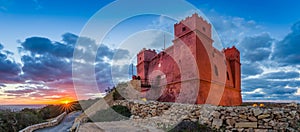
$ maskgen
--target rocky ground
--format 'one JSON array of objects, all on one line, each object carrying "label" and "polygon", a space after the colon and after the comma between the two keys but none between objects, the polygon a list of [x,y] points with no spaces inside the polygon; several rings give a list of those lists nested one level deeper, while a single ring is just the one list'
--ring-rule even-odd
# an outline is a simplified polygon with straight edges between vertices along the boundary
[{"label": "rocky ground", "polygon": [[299,105],[295,104],[283,104],[278,107],[273,106],[273,107],[268,106],[264,107],[243,106],[231,107],[227,107],[207,105],[198,105],[182,104],[172,103],[150,102],[144,103],[140,101],[120,101],[115,104],[126,106],[131,109],[133,114],[132,119],[137,120],[137,124],[144,125],[149,125],[158,128],[170,128],[175,126],[183,120],[189,120],[193,122],[199,122],[199,124],[207,125],[208,127],[219,130],[227,130],[232,131],[237,130],[242,131],[255,130],[259,131],[272,130],[297,131],[300,131],[300,116],[299,118],[300,109]]},{"label": "rocky ground", "polygon": [[196,131],[203,128],[203,131],[263,131],[286,131],[295,132],[300,131],[300,106],[296,104],[283,104],[276,106],[267,105],[264,107],[254,107],[250,104],[245,106],[227,107],[207,105],[193,105],[189,104],[167,103],[148,101],[146,102],[138,100],[125,100],[121,101],[117,101],[112,105],[120,105],[128,107],[133,115],[127,121],[107,122],[87,123],[80,125],[79,130],[84,132],[86,127],[89,131],[91,128],[108,131],[120,130],[141,131],[175,131],[179,129],[175,127],[181,126],[182,122],[188,121],[188,127],[193,126],[193,123],[204,126],[204,127],[195,126]]}]

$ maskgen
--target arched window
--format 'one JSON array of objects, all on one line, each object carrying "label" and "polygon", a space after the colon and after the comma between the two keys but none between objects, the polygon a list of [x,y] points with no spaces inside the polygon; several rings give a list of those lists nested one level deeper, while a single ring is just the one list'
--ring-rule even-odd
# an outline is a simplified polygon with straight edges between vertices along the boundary
[{"label": "arched window", "polygon": [[214,67],[215,75],[218,76],[218,70],[216,65],[214,65]]},{"label": "arched window", "polygon": [[230,80],[228,70],[227,72],[227,80]]},{"label": "arched window", "polygon": [[183,27],[182,30],[183,32],[186,31],[186,27]]}]

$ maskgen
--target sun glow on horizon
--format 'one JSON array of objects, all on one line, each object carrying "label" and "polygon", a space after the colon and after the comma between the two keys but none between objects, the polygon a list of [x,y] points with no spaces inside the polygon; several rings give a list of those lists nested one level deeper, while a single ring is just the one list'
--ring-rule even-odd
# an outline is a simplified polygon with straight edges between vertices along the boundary
[{"label": "sun glow on horizon", "polygon": [[64,104],[67,104],[71,102],[69,100],[65,100],[61,102]]}]

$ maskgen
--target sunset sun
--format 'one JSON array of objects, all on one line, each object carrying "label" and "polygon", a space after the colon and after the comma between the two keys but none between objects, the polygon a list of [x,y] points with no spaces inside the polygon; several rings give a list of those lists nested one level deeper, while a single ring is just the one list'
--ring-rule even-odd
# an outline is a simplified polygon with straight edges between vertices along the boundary
[{"label": "sunset sun", "polygon": [[68,100],[64,100],[63,99],[62,104],[67,104],[71,102]]}]

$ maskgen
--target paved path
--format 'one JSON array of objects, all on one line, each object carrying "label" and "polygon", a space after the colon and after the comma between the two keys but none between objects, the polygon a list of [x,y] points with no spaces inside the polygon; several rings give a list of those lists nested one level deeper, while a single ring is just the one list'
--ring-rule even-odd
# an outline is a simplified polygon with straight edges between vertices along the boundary
[{"label": "paved path", "polygon": [[59,125],[52,127],[41,129],[40,129],[34,132],[68,132],[70,128],[71,128],[76,117],[80,115],[83,112],[73,112],[75,113],[68,114]]}]

